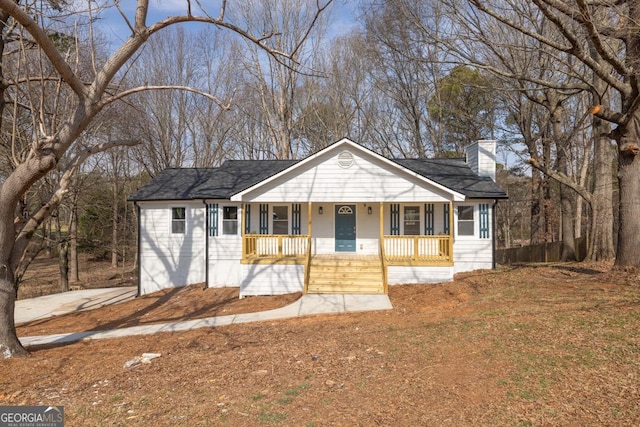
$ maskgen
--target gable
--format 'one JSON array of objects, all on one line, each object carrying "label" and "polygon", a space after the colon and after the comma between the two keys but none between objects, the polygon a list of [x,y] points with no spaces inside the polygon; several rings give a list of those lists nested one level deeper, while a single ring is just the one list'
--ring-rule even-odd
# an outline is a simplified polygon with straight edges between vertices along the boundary
[{"label": "gable", "polygon": [[231,200],[259,202],[370,202],[377,201],[400,202],[425,201],[443,202],[451,200],[464,200],[464,196],[394,162],[384,158],[348,140],[343,140],[296,164],[265,181],[233,196]]}]

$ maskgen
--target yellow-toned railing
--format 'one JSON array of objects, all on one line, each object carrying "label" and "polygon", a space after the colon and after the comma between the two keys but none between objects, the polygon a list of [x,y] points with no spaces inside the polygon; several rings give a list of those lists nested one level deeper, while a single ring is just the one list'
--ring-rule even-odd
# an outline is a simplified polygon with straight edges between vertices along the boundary
[{"label": "yellow-toned railing", "polygon": [[243,259],[254,258],[271,258],[294,257],[306,258],[308,255],[308,249],[310,246],[310,240],[308,235],[269,235],[247,234],[243,236]]},{"label": "yellow-toned railing", "polygon": [[383,254],[387,262],[392,263],[416,263],[425,265],[436,264],[448,264],[453,262],[450,241],[450,235],[426,236],[409,236],[385,235],[383,238]]}]

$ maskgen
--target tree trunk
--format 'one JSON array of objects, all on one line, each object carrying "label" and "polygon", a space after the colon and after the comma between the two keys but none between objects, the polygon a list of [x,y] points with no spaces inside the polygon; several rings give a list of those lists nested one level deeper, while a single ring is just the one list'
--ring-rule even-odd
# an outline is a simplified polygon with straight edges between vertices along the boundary
[{"label": "tree trunk", "polygon": [[78,257],[77,245],[78,227],[78,217],[77,194],[73,199],[71,209],[71,215],[69,227],[69,266],[70,280],[73,282],[79,282]]},{"label": "tree trunk", "polygon": [[[113,269],[118,267],[118,203],[118,180],[117,176],[118,172],[116,165],[117,160],[114,160],[114,173],[112,208],[112,233],[111,256],[111,265]],[[117,158],[117,154],[113,157]]]},{"label": "tree trunk", "polygon": [[60,243],[59,248],[59,258],[60,278],[61,292],[65,292],[69,291],[69,242],[65,239]]},{"label": "tree trunk", "polygon": [[0,267],[0,356],[5,359],[17,356],[22,356],[28,354],[19,341],[16,334],[14,315],[15,309],[15,303],[17,295],[13,280],[13,274],[7,270],[5,265]]},{"label": "tree trunk", "polygon": [[621,132],[623,133],[618,140],[618,183],[620,190],[620,199],[618,239],[615,267],[640,267],[640,257],[638,253],[640,249],[640,222],[638,218],[638,208],[640,204],[640,158],[638,154],[640,137],[640,112],[636,112],[632,119]]},{"label": "tree trunk", "polygon": [[[562,241],[561,261],[576,261],[575,244],[575,239],[574,216],[572,200],[576,194],[566,185],[560,184],[561,225]],[[558,171],[568,176],[568,167],[566,157],[562,148],[558,146]]]},{"label": "tree trunk", "polygon": [[62,235],[61,226],[60,215],[60,211],[61,210],[57,209],[56,220],[56,234],[58,247],[59,257],[60,284],[61,292],[67,292],[69,289],[69,270],[68,247],[68,242],[66,238]]},{"label": "tree trunk", "polygon": [[620,193],[619,201],[619,222],[617,251],[615,265],[617,267],[640,267],[640,221],[638,221],[638,210],[640,206],[640,157],[628,154],[625,152],[620,152],[618,159],[619,163],[618,170],[619,189]]},{"label": "tree trunk", "polygon": [[594,117],[593,132],[595,136],[594,159],[594,172],[592,214],[590,229],[590,240],[587,258],[592,261],[609,260],[615,258],[614,241],[613,184],[613,171],[612,166],[614,162],[613,151],[610,138],[606,136],[610,130],[609,124],[598,118]]}]

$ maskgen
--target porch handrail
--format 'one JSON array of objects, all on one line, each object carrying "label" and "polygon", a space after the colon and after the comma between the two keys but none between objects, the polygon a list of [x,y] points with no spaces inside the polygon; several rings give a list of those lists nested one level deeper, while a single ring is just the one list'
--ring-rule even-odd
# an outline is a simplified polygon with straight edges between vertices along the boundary
[{"label": "porch handrail", "polygon": [[243,257],[244,259],[257,257],[261,258],[306,257],[310,246],[310,236],[306,235],[287,235],[247,234],[243,236],[244,242],[243,249],[244,247]]},{"label": "porch handrail", "polygon": [[453,261],[450,242],[452,238],[448,235],[385,235],[383,238],[383,254],[387,262],[402,262],[406,261],[418,263],[443,262],[449,263]]},{"label": "porch handrail", "polygon": [[387,272],[386,263],[386,257],[384,248],[385,246],[384,242],[384,238],[383,238],[381,239],[380,240],[380,256],[382,272],[383,284],[385,294],[389,293],[388,292]]}]

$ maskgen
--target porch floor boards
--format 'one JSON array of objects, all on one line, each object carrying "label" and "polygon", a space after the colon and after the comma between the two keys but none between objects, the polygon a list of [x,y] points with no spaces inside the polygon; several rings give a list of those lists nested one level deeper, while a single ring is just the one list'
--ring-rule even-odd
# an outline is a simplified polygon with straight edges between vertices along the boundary
[{"label": "porch floor boards", "polygon": [[316,255],[312,257],[310,265],[307,293],[314,294],[336,294],[340,293],[351,294],[384,294],[384,288],[381,259],[375,255],[330,254],[328,255]]}]

